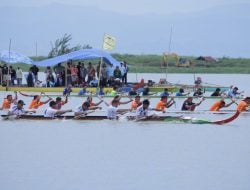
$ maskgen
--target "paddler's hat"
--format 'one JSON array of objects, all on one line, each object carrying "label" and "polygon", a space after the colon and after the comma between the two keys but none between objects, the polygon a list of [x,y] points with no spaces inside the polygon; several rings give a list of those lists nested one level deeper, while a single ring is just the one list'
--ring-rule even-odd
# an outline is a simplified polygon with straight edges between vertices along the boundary
[{"label": "paddler's hat", "polygon": [[23,100],[19,100],[18,103],[19,104],[25,105],[24,101]]}]

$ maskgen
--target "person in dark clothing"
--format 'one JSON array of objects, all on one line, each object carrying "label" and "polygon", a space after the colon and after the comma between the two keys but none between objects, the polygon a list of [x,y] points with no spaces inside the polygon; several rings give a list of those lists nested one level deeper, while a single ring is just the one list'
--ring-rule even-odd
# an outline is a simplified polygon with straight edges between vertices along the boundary
[{"label": "person in dark clothing", "polygon": [[210,95],[213,96],[221,96],[221,89],[220,88],[216,88],[216,90]]},{"label": "person in dark clothing", "polygon": [[38,81],[38,75],[39,69],[36,65],[32,65],[34,66],[30,67],[30,69],[34,76],[35,80],[35,82]]},{"label": "person in dark clothing", "polygon": [[34,85],[33,74],[31,70],[30,70],[27,77],[27,86],[30,87],[34,87]]},{"label": "person in dark clothing", "polygon": [[182,109],[180,110],[185,111],[194,111],[196,107],[200,105],[204,99],[202,99],[199,103],[195,103],[193,102],[193,98],[191,97],[189,97],[183,102]]}]

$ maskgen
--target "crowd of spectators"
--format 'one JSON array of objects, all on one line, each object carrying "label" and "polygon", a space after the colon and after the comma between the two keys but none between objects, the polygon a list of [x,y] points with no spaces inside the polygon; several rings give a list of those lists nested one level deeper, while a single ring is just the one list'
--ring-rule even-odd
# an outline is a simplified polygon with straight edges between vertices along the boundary
[{"label": "crowd of spectators", "polygon": [[[36,65],[32,65],[29,69],[28,73],[25,77],[28,87],[44,86],[47,87],[62,87],[68,85],[72,85],[72,87],[97,87],[98,85],[104,87],[111,86],[122,86],[127,84],[127,79],[128,67],[126,62],[121,62],[120,65],[115,67],[111,65],[104,63],[99,62],[95,68],[92,63],[93,62],[88,62],[88,65],[86,67],[84,62],[75,63],[72,61],[68,61],[66,65],[64,66],[60,63],[53,67],[47,66],[45,70],[45,81],[39,81],[39,69]],[[16,85],[21,86],[23,85],[23,71],[18,67],[16,70],[11,66],[8,67],[5,63],[3,66],[0,66],[0,84],[3,85],[8,81],[10,86]]]}]

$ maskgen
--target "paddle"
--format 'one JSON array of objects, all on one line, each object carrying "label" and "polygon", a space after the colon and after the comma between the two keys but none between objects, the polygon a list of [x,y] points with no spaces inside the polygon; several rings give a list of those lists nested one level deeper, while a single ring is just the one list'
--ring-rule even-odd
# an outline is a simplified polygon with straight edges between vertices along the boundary
[{"label": "paddle", "polygon": [[75,116],[74,119],[80,119],[81,117],[85,117],[89,114],[95,112],[95,110],[90,110],[92,111],[82,113],[82,114]]}]

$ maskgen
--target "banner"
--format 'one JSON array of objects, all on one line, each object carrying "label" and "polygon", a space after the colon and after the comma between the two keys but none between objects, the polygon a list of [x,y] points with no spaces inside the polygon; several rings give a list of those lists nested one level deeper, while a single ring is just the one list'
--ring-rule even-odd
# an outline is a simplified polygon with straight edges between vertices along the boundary
[{"label": "banner", "polygon": [[115,47],[116,39],[113,37],[107,34],[104,35],[103,44],[103,50],[113,50]]}]

